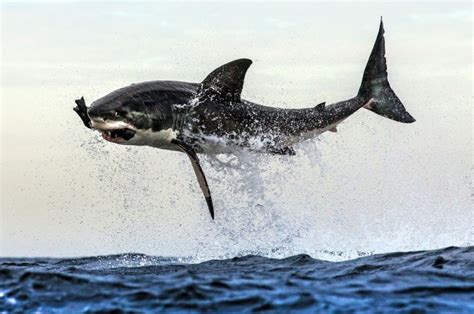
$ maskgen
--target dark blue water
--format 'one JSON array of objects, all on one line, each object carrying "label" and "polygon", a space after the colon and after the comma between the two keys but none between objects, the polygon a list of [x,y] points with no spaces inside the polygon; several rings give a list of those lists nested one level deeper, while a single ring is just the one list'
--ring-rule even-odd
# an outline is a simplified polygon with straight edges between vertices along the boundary
[{"label": "dark blue water", "polygon": [[155,257],[138,254],[129,254],[69,259],[39,258],[0,258],[0,311],[11,312],[70,313],[85,312],[89,313],[154,312],[160,311],[179,312],[247,312],[254,311],[283,312],[374,312],[409,312],[413,313],[452,312],[474,313],[474,247],[460,248],[452,247],[438,250],[376,255],[342,262],[331,262],[314,259],[304,254],[282,259],[274,259],[257,256],[246,256],[223,260],[213,260],[197,264],[188,264],[178,259]]}]

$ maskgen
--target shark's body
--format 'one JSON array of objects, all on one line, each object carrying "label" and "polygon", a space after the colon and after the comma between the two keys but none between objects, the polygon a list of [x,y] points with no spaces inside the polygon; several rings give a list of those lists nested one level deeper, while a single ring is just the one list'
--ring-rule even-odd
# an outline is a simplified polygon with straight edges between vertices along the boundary
[{"label": "shark's body", "polygon": [[196,153],[218,152],[231,152],[239,146],[254,151],[276,154],[295,155],[292,145],[326,131],[335,131],[338,124],[362,107],[394,120],[407,123],[416,121],[406,110],[388,83],[385,59],[384,31],[381,23],[376,41],[365,70],[361,86],[357,95],[350,99],[329,105],[322,103],[311,108],[299,109],[287,109],[262,106],[240,98],[246,72],[252,62],[248,59],[235,60],[218,68],[208,75],[202,83],[192,83],[172,81],[154,81],[135,84],[117,90],[93,102],[91,107],[87,108],[83,99],[77,100],[75,109],[87,127],[100,130],[106,140],[119,144],[132,145],[145,145],[165,149],[183,151],[189,156],[213,218],[214,214],[210,192]]}]

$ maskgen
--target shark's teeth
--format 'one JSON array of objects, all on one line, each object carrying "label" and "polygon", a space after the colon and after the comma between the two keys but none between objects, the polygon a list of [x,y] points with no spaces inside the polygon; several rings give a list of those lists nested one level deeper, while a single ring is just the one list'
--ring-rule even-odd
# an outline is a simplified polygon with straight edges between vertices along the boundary
[{"label": "shark's teeth", "polygon": [[132,138],[135,134],[135,130],[125,129],[116,129],[112,130],[102,130],[101,132],[103,137],[107,140],[111,141],[115,141],[115,139],[120,140],[128,140]]},{"label": "shark's teeth", "polygon": [[111,131],[106,130],[102,130],[104,131],[101,131],[103,135],[103,136],[108,137],[110,138],[111,136]]}]

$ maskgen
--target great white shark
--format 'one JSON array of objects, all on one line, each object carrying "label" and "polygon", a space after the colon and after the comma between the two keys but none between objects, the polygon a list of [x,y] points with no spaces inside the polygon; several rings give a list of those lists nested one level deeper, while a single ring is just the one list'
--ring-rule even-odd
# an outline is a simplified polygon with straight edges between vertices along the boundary
[{"label": "great white shark", "polygon": [[100,131],[104,139],[113,143],[127,145],[143,145],[184,152],[189,157],[208,206],[212,219],[214,219],[214,210],[210,190],[196,153],[217,152],[231,152],[239,147],[248,149],[252,151],[284,155],[295,155],[293,145],[327,131],[336,131],[337,125],[361,108],[367,109],[387,118],[404,123],[411,123],[416,121],[408,112],[389,84],[385,55],[384,27],[381,19],[377,37],[364,71],[360,87],[355,97],[328,105],[321,103],[313,107],[301,109],[288,109],[263,106],[241,98],[245,75],[252,62],[248,59],[239,59],[220,66],[212,72],[200,83],[194,83],[174,81],[152,81],[135,84],[116,90],[93,102],[90,107],[86,106],[84,98],[78,99],[74,108],[86,127]]}]

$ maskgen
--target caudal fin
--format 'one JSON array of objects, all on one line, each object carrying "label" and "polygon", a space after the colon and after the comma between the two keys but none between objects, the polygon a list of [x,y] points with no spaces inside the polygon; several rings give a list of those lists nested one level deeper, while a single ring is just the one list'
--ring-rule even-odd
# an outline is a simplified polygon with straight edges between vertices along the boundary
[{"label": "caudal fin", "polygon": [[385,46],[383,22],[381,20],[378,34],[363,75],[362,82],[358,93],[358,97],[362,97],[367,103],[366,108],[378,114],[393,120],[405,123],[411,123],[416,121],[406,110],[404,106],[393,90],[392,90],[388,81],[388,77],[385,54]]}]

